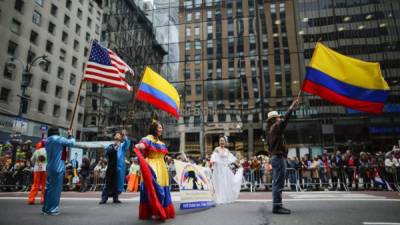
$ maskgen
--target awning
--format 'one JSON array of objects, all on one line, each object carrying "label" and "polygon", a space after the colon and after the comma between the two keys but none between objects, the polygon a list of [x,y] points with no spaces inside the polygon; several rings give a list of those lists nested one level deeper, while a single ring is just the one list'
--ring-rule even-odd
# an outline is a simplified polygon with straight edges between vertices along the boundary
[{"label": "awning", "polygon": [[91,142],[76,142],[75,146],[73,147],[84,148],[89,148],[87,149],[94,148],[103,148],[103,149],[107,147],[108,146],[114,142],[111,141],[95,141]]}]

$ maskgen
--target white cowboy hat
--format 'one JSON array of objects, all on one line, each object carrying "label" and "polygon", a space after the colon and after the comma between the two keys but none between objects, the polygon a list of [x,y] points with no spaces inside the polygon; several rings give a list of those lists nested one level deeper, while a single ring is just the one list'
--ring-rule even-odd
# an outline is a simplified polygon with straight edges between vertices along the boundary
[{"label": "white cowboy hat", "polygon": [[273,118],[279,117],[282,115],[279,115],[277,111],[272,111],[268,113],[268,116],[267,121]]}]

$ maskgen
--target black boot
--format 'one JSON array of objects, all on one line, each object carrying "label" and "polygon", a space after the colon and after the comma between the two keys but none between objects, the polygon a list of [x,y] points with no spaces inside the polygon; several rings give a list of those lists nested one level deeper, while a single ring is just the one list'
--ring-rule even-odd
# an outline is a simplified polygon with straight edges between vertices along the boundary
[{"label": "black boot", "polygon": [[119,201],[118,196],[117,196],[113,198],[113,203],[121,203],[123,202]]},{"label": "black boot", "polygon": [[101,204],[106,204],[107,200],[103,199],[98,203]]},{"label": "black boot", "polygon": [[274,206],[273,209],[273,213],[276,214],[289,214],[292,212],[288,209],[284,208],[281,206]]}]

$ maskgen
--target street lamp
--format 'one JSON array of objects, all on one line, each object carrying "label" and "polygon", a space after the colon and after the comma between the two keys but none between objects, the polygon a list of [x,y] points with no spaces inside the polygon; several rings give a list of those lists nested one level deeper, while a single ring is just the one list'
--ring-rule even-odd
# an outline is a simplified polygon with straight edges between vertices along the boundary
[{"label": "street lamp", "polygon": [[24,64],[21,60],[15,57],[11,57],[9,62],[7,64],[7,69],[11,71],[15,70],[16,68],[16,64],[17,60],[21,65],[22,69],[22,82],[21,80],[22,95],[17,95],[21,98],[20,105],[18,115],[18,117],[22,117],[23,112],[22,111],[23,106],[25,102],[30,100],[29,97],[25,97],[26,88],[30,85],[33,74],[30,71],[37,61],[42,68],[48,67],[49,62],[46,55],[42,55],[35,58],[29,63],[28,62],[25,66]]},{"label": "street lamp", "polygon": [[[30,98],[26,96],[25,97],[26,88],[30,85],[33,74],[29,72],[35,64],[37,61],[40,67],[48,67],[46,66],[50,63],[49,62],[46,55],[42,55],[35,58],[29,63],[28,62],[25,66],[24,64],[21,60],[15,57],[11,57],[9,62],[8,62],[6,66],[9,71],[12,71],[16,69],[16,62],[18,61],[20,64],[22,68],[22,82],[21,80],[22,95],[17,96],[21,98],[20,103],[18,115],[17,119],[18,118],[22,119],[23,109],[22,111],[24,103],[30,100]],[[16,159],[17,146],[22,143],[21,135],[20,132],[16,132],[15,134],[11,135],[11,141],[13,145],[12,163],[14,166]]]}]

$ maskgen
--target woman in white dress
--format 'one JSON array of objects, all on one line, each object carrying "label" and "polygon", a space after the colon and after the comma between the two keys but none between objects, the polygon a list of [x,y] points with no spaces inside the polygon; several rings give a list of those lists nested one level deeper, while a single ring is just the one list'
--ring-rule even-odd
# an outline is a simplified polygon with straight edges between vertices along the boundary
[{"label": "woman in white dress", "polygon": [[231,203],[238,199],[242,180],[243,173],[243,169],[241,166],[237,171],[235,175],[230,168],[231,164],[236,162],[237,158],[225,148],[226,140],[222,135],[219,139],[219,147],[216,147],[212,155],[210,160],[212,168],[212,180],[215,192],[216,204],[222,204]]}]

